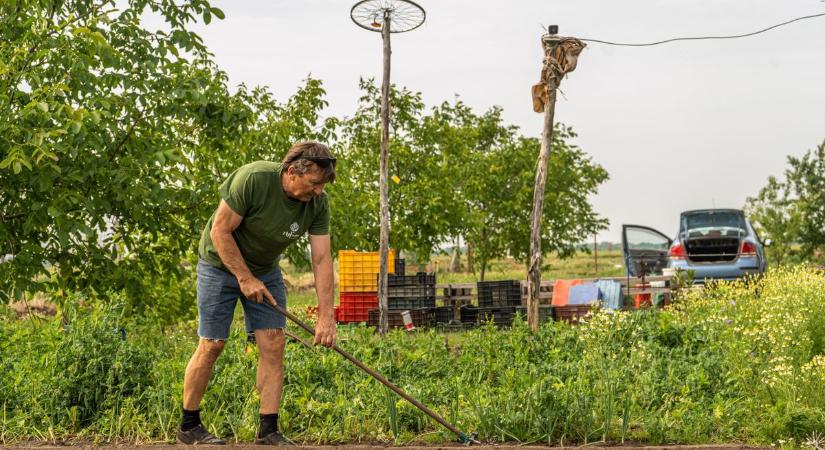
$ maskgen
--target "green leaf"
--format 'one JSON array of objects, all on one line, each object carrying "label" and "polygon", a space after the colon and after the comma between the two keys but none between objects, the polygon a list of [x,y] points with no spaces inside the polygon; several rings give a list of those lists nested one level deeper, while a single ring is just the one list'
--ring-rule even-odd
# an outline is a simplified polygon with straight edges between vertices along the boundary
[{"label": "green leaf", "polygon": [[209,10],[210,8],[211,13],[215,15],[217,17],[222,20],[226,18],[224,12],[220,9],[216,7],[210,7]]},{"label": "green leaf", "polygon": [[36,106],[37,106],[38,109],[45,113],[46,113],[49,111],[49,107],[48,103],[44,102],[38,102]]}]

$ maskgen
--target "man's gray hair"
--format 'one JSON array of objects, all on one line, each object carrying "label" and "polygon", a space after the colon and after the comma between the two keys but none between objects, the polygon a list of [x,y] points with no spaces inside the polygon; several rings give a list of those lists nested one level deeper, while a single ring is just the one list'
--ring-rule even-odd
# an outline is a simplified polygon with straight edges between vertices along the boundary
[{"label": "man's gray hair", "polygon": [[[282,162],[282,171],[286,171],[291,166],[296,173],[304,175],[317,169],[322,174],[324,183],[329,183],[334,182],[336,176],[335,167],[335,158],[328,146],[322,143],[313,141],[297,142],[288,150]],[[328,160],[328,164],[323,162]]]}]

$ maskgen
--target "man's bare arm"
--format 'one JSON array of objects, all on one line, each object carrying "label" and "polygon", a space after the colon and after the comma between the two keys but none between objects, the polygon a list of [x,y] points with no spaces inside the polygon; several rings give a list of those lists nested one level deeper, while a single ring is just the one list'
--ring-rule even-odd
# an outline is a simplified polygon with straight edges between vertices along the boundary
[{"label": "man's bare arm", "polygon": [[221,200],[210,232],[210,236],[214,246],[222,262],[237,279],[242,293],[249,299],[259,303],[267,301],[274,305],[275,301],[263,283],[254,276],[246,264],[232,235],[233,231],[241,224],[243,217],[231,209],[224,200]]},{"label": "man's bare arm", "polygon": [[309,239],[312,259],[312,263],[315,280],[315,287],[318,298],[318,310],[319,318],[316,330],[314,343],[329,346],[334,344],[336,337],[333,294],[334,283],[330,239],[329,235],[310,235]]}]

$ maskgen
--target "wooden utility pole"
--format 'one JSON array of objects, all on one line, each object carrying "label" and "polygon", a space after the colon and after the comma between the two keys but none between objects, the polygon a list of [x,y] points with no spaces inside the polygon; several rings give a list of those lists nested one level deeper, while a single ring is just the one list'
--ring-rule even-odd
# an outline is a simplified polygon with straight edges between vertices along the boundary
[{"label": "wooden utility pole", "polygon": [[391,50],[390,40],[391,18],[390,11],[384,11],[382,28],[383,54],[383,78],[382,82],[380,163],[379,178],[380,202],[380,236],[379,240],[380,264],[378,284],[379,316],[379,333],[383,336],[388,332],[388,298],[387,294],[388,286],[387,280],[388,270],[389,225],[388,208],[388,185],[387,181],[390,116],[389,94],[390,86],[390,72]]},{"label": "wooden utility pole", "polygon": [[595,276],[598,277],[598,248],[597,233],[594,232],[594,268]]},{"label": "wooden utility pole", "polygon": [[367,30],[381,33],[383,45],[383,76],[381,94],[381,132],[379,178],[380,233],[379,240],[379,268],[377,292],[379,307],[379,333],[383,336],[388,332],[388,288],[387,284],[388,272],[389,237],[388,188],[388,164],[390,113],[389,95],[390,89],[390,70],[391,52],[390,39],[391,33],[401,33],[416,29],[424,23],[426,16],[424,9],[412,0],[358,0],[351,9],[350,16],[356,25]]},{"label": "wooden utility pole", "polygon": [[536,171],[532,213],[531,218],[530,257],[528,275],[528,324],[533,331],[537,330],[539,325],[539,297],[541,277],[541,222],[546,181],[552,136],[556,94],[555,86],[548,89],[547,98],[544,107],[544,122],[541,141],[541,147]]},{"label": "wooden utility pole", "polygon": [[540,82],[532,87],[534,112],[543,112],[544,118],[540,152],[537,164],[531,220],[530,255],[528,263],[528,303],[527,307],[528,324],[533,331],[539,328],[539,297],[541,278],[541,223],[545,188],[553,133],[556,91],[563,75],[575,69],[578,55],[585,45],[576,39],[558,37],[558,26],[549,26],[549,33],[541,38],[544,55]]}]

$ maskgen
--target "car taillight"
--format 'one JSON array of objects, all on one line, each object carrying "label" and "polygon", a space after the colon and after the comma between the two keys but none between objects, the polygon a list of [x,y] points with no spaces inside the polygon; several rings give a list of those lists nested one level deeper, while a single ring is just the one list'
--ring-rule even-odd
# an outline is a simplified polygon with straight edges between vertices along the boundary
[{"label": "car taillight", "polygon": [[685,259],[686,257],[684,246],[679,242],[673,244],[670,248],[668,253],[668,257],[672,259]]},{"label": "car taillight", "polygon": [[740,254],[743,256],[752,256],[756,255],[757,251],[756,245],[754,243],[747,241],[743,241],[742,244]]}]

